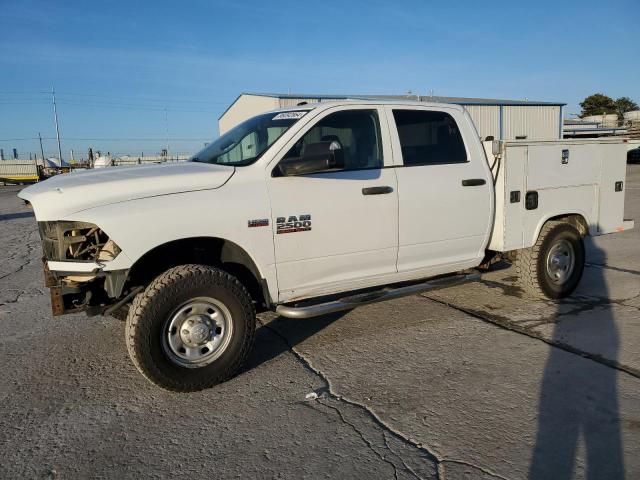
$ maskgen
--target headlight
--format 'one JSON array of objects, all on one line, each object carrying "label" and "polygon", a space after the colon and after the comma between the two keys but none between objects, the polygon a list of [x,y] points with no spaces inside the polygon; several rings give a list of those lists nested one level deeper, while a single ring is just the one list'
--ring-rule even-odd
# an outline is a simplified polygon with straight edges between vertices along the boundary
[{"label": "headlight", "polygon": [[47,260],[59,261],[91,262],[112,260],[122,251],[113,241],[109,239],[108,235],[97,226],[86,222],[62,221],[54,221],[52,222],[38,222],[39,229],[42,242],[44,255]]}]

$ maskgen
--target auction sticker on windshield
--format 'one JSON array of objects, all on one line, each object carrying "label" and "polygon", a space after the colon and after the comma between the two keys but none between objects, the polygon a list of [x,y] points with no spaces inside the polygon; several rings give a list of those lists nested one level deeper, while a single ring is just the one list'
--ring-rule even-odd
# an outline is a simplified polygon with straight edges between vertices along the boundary
[{"label": "auction sticker on windshield", "polygon": [[298,119],[299,119],[303,117],[307,112],[308,111],[291,111],[289,112],[284,112],[277,114],[274,118],[273,116],[272,120]]}]

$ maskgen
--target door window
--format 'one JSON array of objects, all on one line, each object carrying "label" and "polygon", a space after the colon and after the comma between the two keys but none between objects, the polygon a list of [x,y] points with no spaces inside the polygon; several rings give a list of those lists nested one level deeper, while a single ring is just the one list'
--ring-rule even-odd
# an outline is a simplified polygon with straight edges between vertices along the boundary
[{"label": "door window", "polygon": [[419,110],[399,110],[393,109],[393,113],[398,132],[402,152],[403,164],[407,166],[454,163],[463,163],[467,161],[467,156],[463,140],[455,120],[448,114],[444,112]]},{"label": "door window", "polygon": [[222,164],[231,163],[238,163],[256,157],[257,146],[258,142],[258,137],[255,132],[251,132],[232,148],[224,154],[219,155],[217,162]]},{"label": "door window", "polygon": [[310,129],[289,151],[284,158],[290,158],[303,157],[307,148],[311,151],[309,147],[320,142],[338,142],[344,159],[344,167],[339,170],[353,170],[381,168],[383,164],[382,147],[378,116],[376,110],[350,110],[337,112],[326,116]]}]

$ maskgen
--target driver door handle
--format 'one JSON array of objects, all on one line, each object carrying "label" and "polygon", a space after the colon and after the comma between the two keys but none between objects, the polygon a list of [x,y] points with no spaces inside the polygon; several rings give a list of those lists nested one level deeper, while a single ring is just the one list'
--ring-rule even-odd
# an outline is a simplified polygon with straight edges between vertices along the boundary
[{"label": "driver door handle", "polygon": [[362,188],[362,194],[365,195],[376,195],[392,193],[393,192],[393,188],[389,186],[378,186],[374,187],[368,187]]}]

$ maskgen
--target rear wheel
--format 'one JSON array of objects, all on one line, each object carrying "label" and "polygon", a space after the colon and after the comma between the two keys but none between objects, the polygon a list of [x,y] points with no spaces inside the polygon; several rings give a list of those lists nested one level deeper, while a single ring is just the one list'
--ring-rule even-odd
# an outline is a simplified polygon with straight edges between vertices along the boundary
[{"label": "rear wheel", "polygon": [[176,391],[195,391],[210,387],[231,378],[246,360],[253,343],[255,327],[255,311],[249,294],[236,278],[221,270],[203,265],[183,265],[171,269],[159,276],[141,293],[135,298],[126,322],[126,340],[129,353],[136,367],[151,382],[166,389]]},{"label": "rear wheel", "polygon": [[582,276],[584,268],[585,253],[583,240],[577,229],[572,225],[562,222],[551,221],[544,225],[536,243],[533,247],[518,251],[515,263],[519,284],[528,293],[536,297],[545,297],[551,299],[558,299],[570,295],[576,288]]}]

